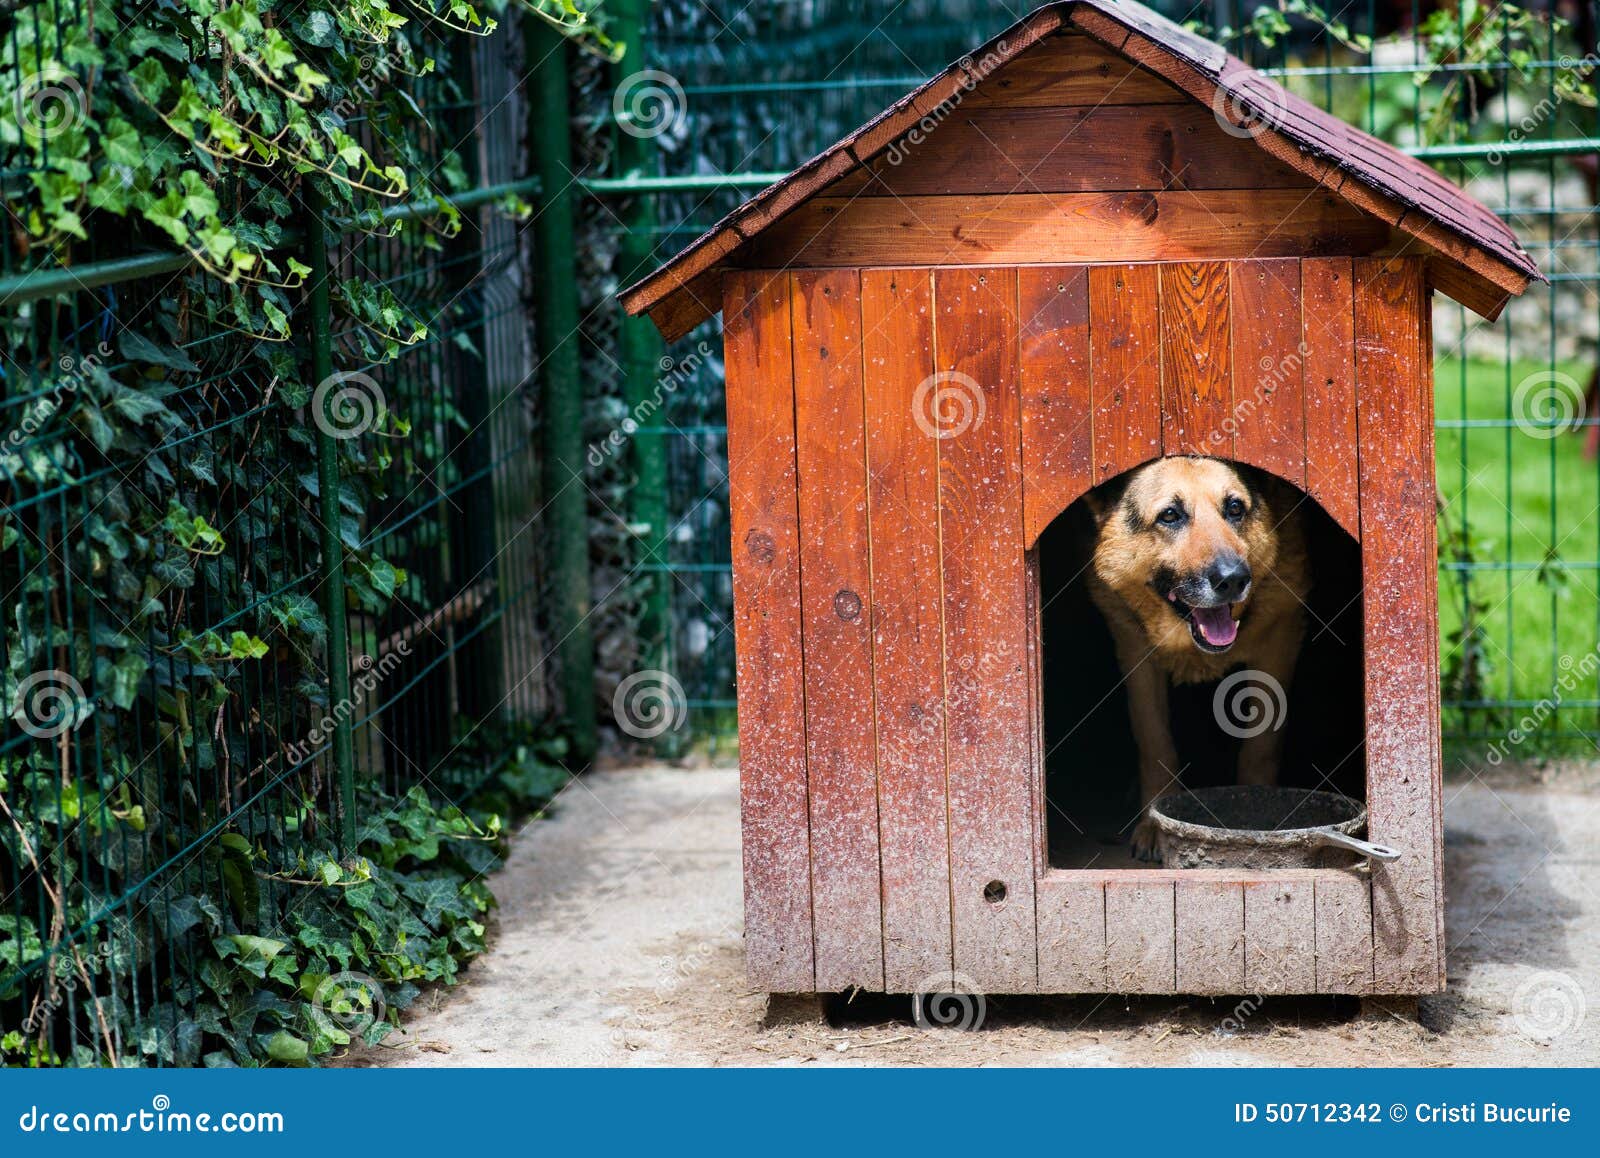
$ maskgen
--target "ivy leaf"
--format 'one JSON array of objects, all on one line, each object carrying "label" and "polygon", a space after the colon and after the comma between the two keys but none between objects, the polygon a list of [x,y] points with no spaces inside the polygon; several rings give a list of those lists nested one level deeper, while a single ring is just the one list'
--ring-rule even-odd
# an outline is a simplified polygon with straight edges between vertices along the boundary
[{"label": "ivy leaf", "polygon": [[271,1036],[265,1045],[270,1060],[283,1063],[302,1064],[308,1060],[309,1047],[306,1041],[284,1030],[281,1030]]},{"label": "ivy leaf", "polygon": [[199,368],[188,355],[179,349],[159,344],[130,329],[122,329],[118,339],[119,347],[123,355],[130,360],[143,362],[189,372],[198,372]]}]

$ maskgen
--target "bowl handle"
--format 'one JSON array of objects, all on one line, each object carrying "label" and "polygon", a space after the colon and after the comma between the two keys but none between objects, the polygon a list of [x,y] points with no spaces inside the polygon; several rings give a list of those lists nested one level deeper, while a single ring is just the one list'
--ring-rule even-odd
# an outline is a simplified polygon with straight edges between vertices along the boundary
[{"label": "bowl handle", "polygon": [[1359,839],[1335,830],[1321,830],[1316,835],[1316,845],[1344,848],[1378,860],[1391,861],[1399,859],[1402,855],[1401,851],[1388,846],[1374,843]]}]

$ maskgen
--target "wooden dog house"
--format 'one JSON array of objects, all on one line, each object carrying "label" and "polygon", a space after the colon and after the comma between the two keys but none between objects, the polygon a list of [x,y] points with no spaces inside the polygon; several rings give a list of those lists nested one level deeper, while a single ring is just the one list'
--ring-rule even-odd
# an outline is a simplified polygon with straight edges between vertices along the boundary
[{"label": "wooden dog house", "polygon": [[[724,322],[749,980],[765,991],[916,991],[954,973],[989,992],[1429,993],[1444,983],[1430,299],[1437,288],[1490,320],[1540,272],[1494,214],[1424,165],[1285,92],[1215,46],[1127,0],[1081,0],[1042,7],[735,211],[621,299],[673,339],[720,310]],[[1360,543],[1365,615],[1364,685],[1369,838],[1407,850],[1400,860],[1360,870],[1052,870],[1044,852],[1035,545],[1042,529],[1089,488],[1154,457],[1188,452],[1241,460],[1293,482]]]}]

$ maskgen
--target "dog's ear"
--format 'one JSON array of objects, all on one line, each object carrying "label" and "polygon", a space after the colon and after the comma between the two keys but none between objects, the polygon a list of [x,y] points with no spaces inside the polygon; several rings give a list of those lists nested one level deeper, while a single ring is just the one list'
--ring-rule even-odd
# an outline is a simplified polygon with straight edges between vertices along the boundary
[{"label": "dog's ear", "polygon": [[1102,527],[1110,516],[1114,513],[1121,501],[1126,487],[1126,478],[1117,478],[1085,493],[1080,500],[1091,518],[1096,528]]}]

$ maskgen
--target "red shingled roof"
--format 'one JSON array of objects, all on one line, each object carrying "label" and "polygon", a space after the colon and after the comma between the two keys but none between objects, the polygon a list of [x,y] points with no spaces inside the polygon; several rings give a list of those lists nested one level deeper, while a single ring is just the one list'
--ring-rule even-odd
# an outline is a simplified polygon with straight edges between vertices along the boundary
[{"label": "red shingled roof", "polygon": [[[1237,123],[1257,125],[1253,137],[1265,151],[1419,242],[1444,267],[1435,278],[1440,288],[1486,317],[1495,318],[1506,301],[1543,276],[1504,221],[1432,168],[1291,93],[1222,49],[1132,0],[1066,0],[1041,7],[785,177],[739,206],[660,268],[618,295],[629,314],[649,313],[669,338],[679,336],[720,309],[720,294],[712,282],[733,253],[800,204],[876,156],[916,122],[957,92],[983,84],[999,67],[1055,32],[1085,33]],[[981,74],[974,72],[974,60],[989,62]]]}]

